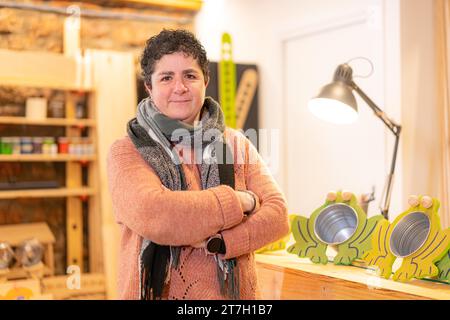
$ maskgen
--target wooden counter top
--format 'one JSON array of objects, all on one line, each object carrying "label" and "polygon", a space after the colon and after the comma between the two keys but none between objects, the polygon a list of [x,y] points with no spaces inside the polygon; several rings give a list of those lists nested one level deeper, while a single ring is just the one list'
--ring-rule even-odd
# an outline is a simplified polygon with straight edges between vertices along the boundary
[{"label": "wooden counter top", "polygon": [[257,268],[261,299],[395,299],[439,299],[450,300],[450,284],[414,279],[410,282],[404,283],[378,277],[373,270],[363,266],[339,266],[330,262],[326,265],[312,263],[309,259],[299,257],[283,250],[262,254],[255,254]]}]

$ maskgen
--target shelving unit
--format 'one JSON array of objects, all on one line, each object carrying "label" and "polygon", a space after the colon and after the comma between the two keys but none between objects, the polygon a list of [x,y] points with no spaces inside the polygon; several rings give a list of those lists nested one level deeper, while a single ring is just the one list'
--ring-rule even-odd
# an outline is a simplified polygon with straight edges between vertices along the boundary
[{"label": "shelving unit", "polygon": [[0,124],[7,124],[26,125],[30,125],[53,126],[73,126],[82,128],[83,127],[95,127],[95,121],[92,119],[79,119],[57,118],[48,118],[40,120],[41,119],[28,119],[24,117],[0,117]]},{"label": "shelving unit", "polygon": [[[89,270],[82,271],[82,290],[64,290],[64,298],[80,295],[84,291],[111,299],[117,299],[117,265],[120,230],[114,218],[107,182],[106,164],[107,154],[112,143],[126,134],[126,122],[135,115],[136,101],[136,84],[135,61],[132,53],[89,49],[84,50],[83,55],[89,58],[82,62],[76,57],[44,52],[18,51],[0,49],[0,86],[32,87],[64,91],[66,99],[66,118],[49,118],[41,120],[33,120],[22,117],[0,117],[0,125],[30,127],[30,131],[41,130],[35,126],[47,127],[60,131],[64,128],[64,136],[77,138],[82,130],[89,130],[89,140],[95,145],[95,154],[87,156],[78,156],[62,154],[54,155],[0,155],[0,168],[7,162],[30,166],[41,166],[50,162],[59,167],[64,166],[66,174],[64,181],[59,181],[64,188],[52,189],[16,190],[0,191],[0,201],[14,201],[29,198],[64,198],[66,203],[66,249],[67,265],[79,264],[83,256],[83,227],[88,228],[87,237],[88,246],[86,254],[89,258]],[[75,119],[74,104],[74,93],[80,91],[87,93],[89,98],[87,119]],[[43,284],[58,282],[58,288],[64,288],[68,275],[44,277]],[[86,208],[89,213],[83,218],[83,212]],[[96,281],[84,281],[92,278]]]},{"label": "shelving unit", "polygon": [[[39,198],[51,198],[66,197],[66,247],[67,265],[78,265],[83,272],[83,211],[82,202],[89,199],[89,216],[99,212],[98,203],[95,198],[98,193],[96,180],[97,175],[95,163],[97,158],[95,154],[89,155],[59,154],[14,154],[10,155],[0,155],[0,162],[65,162],[66,171],[65,187],[61,188],[47,189],[14,190],[0,191],[0,199]],[[95,123],[92,103],[92,99],[87,98],[87,119],[75,119],[76,96],[80,91],[89,96],[90,92],[80,89],[72,88],[65,92],[65,110],[66,118],[27,119],[26,117],[0,117],[0,125],[17,125],[26,126],[30,125],[49,126],[65,126],[65,137],[81,137],[81,131],[85,128],[89,129],[88,137],[95,143]],[[82,177],[82,166],[88,166],[88,186],[83,186]],[[49,89],[55,89],[52,85]]]},{"label": "shelving unit", "polygon": [[[14,52],[6,50],[0,50],[0,80],[1,86],[39,88],[62,91],[65,98],[65,118],[32,119],[24,117],[0,116],[0,125],[28,127],[26,126],[61,127],[65,132],[64,136],[69,138],[88,137],[94,146],[94,153],[86,155],[64,154],[16,154],[0,155],[0,166],[9,162],[28,163],[29,167],[39,162],[53,162],[64,163],[65,169],[65,184],[62,188],[42,189],[10,190],[0,190],[0,200],[13,201],[20,199],[28,199],[65,198],[66,232],[66,266],[77,265],[84,274],[89,268],[89,273],[99,275],[103,273],[102,259],[101,222],[98,162],[96,113],[93,88],[85,85],[85,70],[79,68],[75,58],[47,53]],[[80,119],[76,118],[76,100],[79,93],[86,95],[86,118]],[[83,229],[86,225],[88,229],[89,266],[83,266]],[[88,220],[86,224],[83,220],[83,204],[87,200]],[[83,168],[87,169],[87,181],[83,181]],[[46,269],[46,275],[53,275],[53,270]],[[16,271],[12,276],[17,277],[21,274]]]},{"label": "shelving unit", "polygon": [[92,196],[96,195],[96,190],[93,188],[86,188],[88,187],[80,188],[75,188],[66,188],[44,189],[22,190],[16,190],[0,191],[0,199],[8,199],[31,198],[47,198],[70,197],[83,197]]},{"label": "shelving unit", "polygon": [[0,155],[0,162],[9,162],[13,161],[16,162],[44,162],[48,161],[55,162],[63,162],[78,161],[83,163],[85,162],[94,161],[97,159],[96,155],[84,155],[62,154],[54,154],[56,155],[48,154],[14,154],[12,155]]}]

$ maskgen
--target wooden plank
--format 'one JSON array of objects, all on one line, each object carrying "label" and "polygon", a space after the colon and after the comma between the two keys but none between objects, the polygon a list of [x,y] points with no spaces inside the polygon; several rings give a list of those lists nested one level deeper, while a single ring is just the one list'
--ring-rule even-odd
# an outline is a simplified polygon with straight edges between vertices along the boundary
[{"label": "wooden plank", "polygon": [[54,275],[55,271],[54,251],[54,248],[52,243],[46,245],[45,254],[47,266],[49,267],[51,275]]},{"label": "wooden plank", "polygon": [[[80,198],[70,197],[66,202],[66,231],[67,265],[77,265],[82,272],[84,268],[83,261],[83,213],[82,202]],[[66,162],[66,186],[69,188],[78,188],[82,187],[82,168],[80,163],[76,162]],[[73,95],[67,92],[66,97],[66,116],[69,118],[75,118],[75,103]],[[79,137],[81,134],[80,129],[69,127],[66,130],[66,137]]]},{"label": "wooden plank", "polygon": [[194,11],[198,11],[201,9],[203,2],[202,0],[126,0],[124,1],[129,2],[140,3],[153,6],[157,6],[165,8]]},{"label": "wooden plank", "polygon": [[371,289],[367,286],[359,283],[297,270],[274,266],[270,264],[257,263],[257,272],[259,287],[259,299],[265,299],[276,300],[280,299],[285,300],[337,300],[350,299],[359,300],[412,299],[428,299],[424,297],[380,288],[376,289]]},{"label": "wooden plank", "polygon": [[251,105],[258,83],[258,75],[255,69],[247,69],[243,74],[239,84],[236,96],[236,115],[237,113],[236,128],[239,129],[244,129],[244,127]]},{"label": "wooden plank", "polygon": [[[101,234],[97,233],[91,236],[103,237],[95,239],[89,238],[93,242],[100,246],[100,241],[102,241],[104,268],[108,299],[117,299],[117,280],[118,274],[117,270],[118,252],[120,237],[120,230],[114,218],[108,186],[106,169],[107,157],[110,147],[115,140],[126,136],[126,126],[128,121],[135,116],[137,101],[136,92],[136,78],[134,64],[134,58],[131,53],[96,50],[87,50],[92,59],[94,84],[96,91],[94,98],[94,103],[97,122],[96,132],[97,140],[98,171],[100,184],[99,189],[99,199],[101,210],[101,217],[92,217],[91,228],[97,228],[101,222]],[[93,247],[91,253],[95,254],[95,248]],[[111,94],[111,92],[120,92],[120,94]]]},{"label": "wooden plank", "polygon": [[78,198],[68,198],[66,204],[66,234],[67,262],[67,266],[74,265],[79,266],[82,272],[84,268],[83,261],[83,226],[82,205],[82,201]]},{"label": "wooden plank", "polygon": [[[88,221],[89,231],[88,236],[89,240],[89,271],[97,273],[104,272],[103,240],[102,235],[102,213],[100,209],[101,204],[100,197],[96,196],[97,197],[91,197],[89,203],[89,214]],[[100,185],[99,165],[98,161],[89,163],[88,183],[89,187],[99,191]],[[97,117],[97,109],[96,100],[94,99],[94,95],[90,95],[88,99],[88,117],[94,119]],[[89,136],[93,145],[98,147],[98,136],[96,128],[92,128],[89,132]],[[96,147],[94,151],[97,158],[99,148]]]},{"label": "wooden plank", "polygon": [[9,281],[0,284],[0,300],[8,300],[25,299],[29,299],[34,296],[41,296],[41,290],[40,286],[39,281],[35,280],[15,280],[13,281]]},{"label": "wooden plank", "polygon": [[[261,276],[260,287],[263,287],[261,294],[276,290],[280,291],[280,299],[450,299],[450,285],[422,280],[413,280],[408,283],[403,283],[376,277],[371,270],[352,266],[343,266],[331,264],[324,265],[312,263],[309,259],[300,258],[284,251],[279,251],[268,254],[257,254],[255,259]],[[268,281],[271,273],[283,273],[282,281],[275,283]]]},{"label": "wooden plank", "polygon": [[42,281],[42,293],[47,294],[52,294],[55,299],[63,300],[64,299],[87,299],[91,298],[104,299],[106,290],[105,287],[105,278],[103,274],[91,273],[80,273],[80,288],[70,289],[67,284],[68,276],[57,276],[45,278]]},{"label": "wooden plank", "polygon": [[90,196],[95,195],[96,191],[94,189],[86,187],[80,188],[63,188],[47,189],[25,190],[0,191],[0,199],[7,199],[30,198],[48,198],[69,197],[86,196]]},{"label": "wooden plank", "polygon": [[80,82],[80,70],[79,63],[74,57],[66,57],[60,54],[37,51],[20,51],[0,49],[0,83],[3,85],[22,86],[74,90],[84,90],[89,88],[83,87]]},{"label": "wooden plank", "polygon": [[83,162],[96,160],[96,155],[84,155],[62,154],[13,154],[11,155],[0,155],[0,162],[6,162],[10,161],[19,162],[44,162],[48,161],[55,162],[62,162],[79,161]]},{"label": "wooden plank", "polygon": [[27,125],[31,125],[54,126],[69,126],[88,127],[92,127],[96,125],[94,120],[90,119],[77,119],[57,118],[35,119],[29,119],[25,117],[6,117],[2,116],[0,119],[0,124],[8,124]]},{"label": "wooden plank", "polygon": [[17,246],[23,241],[32,237],[37,238],[41,243],[45,244],[50,243],[50,244],[55,243],[55,238],[53,234],[46,223],[21,223],[23,224],[18,224],[0,225],[0,234],[1,240],[7,240],[11,246]]},{"label": "wooden plank", "polygon": [[44,294],[42,295],[38,295],[30,297],[30,300],[53,300],[54,298],[52,294]]},{"label": "wooden plank", "polygon": [[[8,280],[26,279],[29,278],[29,275],[23,268],[19,267],[13,267],[15,268],[11,268],[9,272],[6,276]],[[54,274],[54,266],[53,269],[48,266],[45,263],[44,268],[44,277],[49,276],[53,276]]]}]

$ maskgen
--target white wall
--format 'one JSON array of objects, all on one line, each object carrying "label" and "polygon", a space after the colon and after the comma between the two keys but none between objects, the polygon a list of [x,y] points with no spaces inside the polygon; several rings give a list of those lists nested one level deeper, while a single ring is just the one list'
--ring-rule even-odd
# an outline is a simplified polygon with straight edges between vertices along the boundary
[{"label": "white wall", "polygon": [[[319,23],[356,15],[373,10],[377,5],[380,9],[374,16],[374,22],[379,24],[379,35],[382,39],[381,57],[375,71],[378,75],[382,74],[382,80],[374,81],[375,77],[359,80],[363,89],[370,88],[366,92],[390,117],[402,124],[402,117],[408,109],[407,103],[422,104],[429,100],[427,96],[432,95],[430,86],[426,86],[426,92],[419,98],[411,98],[407,101],[403,102],[411,87],[402,85],[406,78],[413,81],[419,77],[418,73],[404,73],[409,67],[401,50],[410,50],[407,44],[415,41],[404,37],[405,30],[401,31],[401,18],[409,11],[408,26],[411,37],[415,35],[415,29],[421,31],[416,42],[422,53],[421,57],[430,58],[426,49],[430,41],[424,46],[421,40],[431,37],[430,28],[432,21],[429,10],[431,1],[417,0],[230,0],[205,0],[203,8],[196,18],[196,30],[209,55],[210,59],[216,61],[220,59],[220,41],[222,32],[228,32],[232,35],[234,48],[234,61],[239,62],[257,63],[260,70],[260,128],[277,129],[284,133],[287,115],[283,115],[283,111],[287,110],[285,98],[283,94],[285,89],[283,70],[283,65],[286,61],[283,55],[283,39]],[[403,153],[403,144],[409,137],[402,135],[391,205],[392,219],[406,207],[406,195],[402,184],[412,182],[403,176],[403,156],[411,157],[411,152]],[[298,176],[298,172],[287,171],[286,149],[280,148],[280,169],[275,173],[275,177],[287,194],[291,192],[288,188],[288,176]],[[393,140],[389,131],[385,130],[384,142],[385,148],[383,164],[374,164],[381,167],[387,175],[391,158]],[[381,190],[377,190],[377,200],[371,204],[372,211],[378,206]],[[316,81],[318,77],[322,79],[324,75],[310,74],[311,81]],[[360,48],[356,41],[353,45],[356,53]],[[333,48],[329,48],[324,44],[323,50],[332,52]],[[314,55],[298,59],[315,59]],[[360,109],[368,107],[360,102]],[[426,29],[421,29],[423,22],[427,25]],[[380,121],[373,116],[373,122]],[[310,168],[310,170],[320,170],[320,168]],[[305,193],[304,197],[313,196]],[[292,212],[298,208],[290,208]],[[416,4],[410,6],[410,1]],[[432,78],[432,72],[427,75]],[[368,152],[366,148],[361,152]],[[324,194],[329,190],[323,190]]]},{"label": "white wall", "polygon": [[439,113],[436,96],[436,70],[435,42],[433,1],[413,0],[402,0],[401,5],[402,10],[401,31],[401,46],[402,76],[401,80],[402,104],[402,120],[405,125],[403,132],[403,156],[404,174],[403,183],[404,187],[403,194],[405,198],[412,194],[428,194],[437,198],[441,181],[441,143],[439,129]]}]

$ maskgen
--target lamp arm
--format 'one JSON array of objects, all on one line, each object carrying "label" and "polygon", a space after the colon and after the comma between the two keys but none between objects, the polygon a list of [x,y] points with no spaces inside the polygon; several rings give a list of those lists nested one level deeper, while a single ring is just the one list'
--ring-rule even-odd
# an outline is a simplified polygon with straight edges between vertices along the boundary
[{"label": "lamp arm", "polygon": [[357,85],[352,81],[350,85],[367,104],[374,112],[377,117],[381,119],[394,135],[398,136],[399,135],[401,130],[401,126],[387,116],[385,112],[378,107]]},{"label": "lamp arm", "polygon": [[383,121],[383,122],[390,130],[395,136],[395,140],[393,153],[389,175],[388,175],[382,197],[384,199],[380,208],[383,216],[388,219],[388,214],[393,182],[396,161],[398,150],[399,141],[401,129],[401,126],[389,118],[387,116],[366,94],[351,80],[351,86],[358,94],[367,104],[374,112],[377,117]]}]

